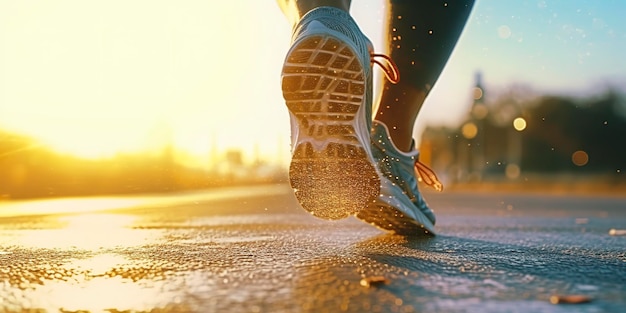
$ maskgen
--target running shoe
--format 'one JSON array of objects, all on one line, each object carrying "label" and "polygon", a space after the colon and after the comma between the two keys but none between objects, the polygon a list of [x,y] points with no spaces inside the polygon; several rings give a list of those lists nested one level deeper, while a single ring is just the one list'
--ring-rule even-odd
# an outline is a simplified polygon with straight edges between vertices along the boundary
[{"label": "running shoe", "polygon": [[316,217],[334,220],[354,215],[372,203],[379,196],[380,184],[370,145],[370,136],[372,109],[372,72],[370,57],[371,44],[347,12],[331,7],[321,7],[308,12],[295,27],[291,47],[287,53],[282,71],[282,92],[290,115],[291,127],[292,158],[289,170],[290,183],[301,206]]},{"label": "running shoe", "polygon": [[372,130],[372,150],[381,174],[381,188],[379,197],[365,209],[360,212],[357,217],[377,227],[403,235],[419,236],[424,235],[434,235],[435,215],[429,207],[419,191],[417,183],[419,178],[441,192],[442,186],[433,172],[419,161],[419,152],[413,147],[409,153],[402,152],[397,148],[390,137],[387,126],[381,122],[374,120]]}]

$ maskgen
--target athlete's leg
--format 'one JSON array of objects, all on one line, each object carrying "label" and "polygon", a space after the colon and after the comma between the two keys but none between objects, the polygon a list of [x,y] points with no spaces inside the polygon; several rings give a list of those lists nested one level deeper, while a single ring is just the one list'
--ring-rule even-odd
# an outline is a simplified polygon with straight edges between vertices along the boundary
[{"label": "athlete's leg", "polygon": [[325,6],[329,6],[338,8],[348,12],[351,4],[351,0],[277,0],[278,4],[285,15],[288,19],[292,26],[296,25],[302,16],[311,10],[317,7]]},{"label": "athlete's leg", "polygon": [[414,123],[426,97],[442,71],[462,31],[475,0],[461,0],[457,1],[439,0],[418,1],[414,0],[390,0],[387,19],[387,48],[392,58],[400,70],[400,82],[394,85],[387,81],[383,85],[383,90],[376,118],[388,126],[391,138],[397,147],[403,151],[409,151],[411,146]]},{"label": "athlete's leg", "polygon": [[381,185],[380,196],[356,217],[382,228],[407,235],[423,235],[434,234],[435,214],[429,207],[418,188],[415,169],[420,172],[420,176],[424,181],[439,191],[442,187],[432,172],[424,165],[419,162],[419,153],[413,145],[412,132],[417,115],[427,95],[443,69],[462,30],[473,4],[473,0],[457,1],[427,0],[391,0],[389,4],[387,29],[388,49],[400,72],[400,80],[398,84],[384,83],[378,111],[372,129],[371,137],[373,155],[376,160],[381,176]]}]

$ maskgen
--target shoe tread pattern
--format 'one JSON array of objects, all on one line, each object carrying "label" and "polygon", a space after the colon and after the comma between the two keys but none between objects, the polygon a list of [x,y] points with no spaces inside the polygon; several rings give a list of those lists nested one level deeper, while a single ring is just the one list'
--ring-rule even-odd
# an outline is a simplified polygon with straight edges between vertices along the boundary
[{"label": "shoe tread pattern", "polygon": [[360,142],[355,133],[355,121],[357,113],[363,104],[366,91],[364,70],[355,53],[348,45],[331,36],[312,36],[296,44],[290,51],[286,59],[282,75],[282,88],[287,107],[292,115],[296,117],[300,134],[293,150],[292,160],[289,171],[291,185],[294,189],[296,196],[303,208],[318,217],[326,219],[341,219],[357,213],[371,203],[379,194],[379,178],[365,151],[364,144]]},{"label": "shoe tread pattern", "polygon": [[[380,201],[376,201],[376,203],[369,206],[358,213],[357,217],[362,220],[369,223],[374,226],[384,230],[393,232],[400,235],[411,236],[434,236],[435,234],[427,229],[424,224],[417,221],[411,217],[407,216],[395,207],[386,204]],[[426,219],[425,215],[423,218]]]}]

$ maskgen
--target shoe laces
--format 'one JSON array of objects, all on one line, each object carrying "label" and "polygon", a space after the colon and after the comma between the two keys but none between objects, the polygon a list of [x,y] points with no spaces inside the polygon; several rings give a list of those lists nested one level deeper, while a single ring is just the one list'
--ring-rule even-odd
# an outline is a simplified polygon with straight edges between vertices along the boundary
[{"label": "shoe laces", "polygon": [[[387,55],[374,53],[370,52],[370,59],[373,64],[376,64],[381,67],[387,78],[391,83],[396,84],[400,81],[399,69],[393,60]],[[440,192],[443,191],[443,185],[438,178],[432,169],[431,169],[423,163],[416,159],[414,165],[416,176],[422,181],[429,186]],[[378,60],[382,58],[382,61]]]},{"label": "shoe laces", "polygon": [[431,187],[440,192],[443,191],[443,184],[439,180],[433,170],[429,168],[429,167],[422,163],[416,158],[414,165],[415,172],[417,177],[427,185]]},{"label": "shoe laces", "polygon": [[399,70],[397,66],[389,56],[384,54],[370,53],[370,59],[371,63],[376,64],[380,66],[388,80],[393,84],[397,84],[400,80]]}]

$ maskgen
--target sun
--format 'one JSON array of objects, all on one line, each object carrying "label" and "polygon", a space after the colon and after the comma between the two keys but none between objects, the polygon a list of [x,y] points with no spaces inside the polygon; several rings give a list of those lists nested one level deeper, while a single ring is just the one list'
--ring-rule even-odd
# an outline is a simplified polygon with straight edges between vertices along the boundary
[{"label": "sun", "polygon": [[118,153],[156,151],[170,145],[189,154],[207,155],[216,143],[221,150],[235,147],[248,150],[259,144],[269,151],[275,151],[277,138],[288,138],[289,126],[280,91],[279,72],[284,54],[289,44],[290,30],[276,3],[217,1],[187,1],[178,3],[146,0],[128,3],[81,1],[51,2],[0,2],[0,129],[30,136],[58,152],[86,158],[104,158]]}]

